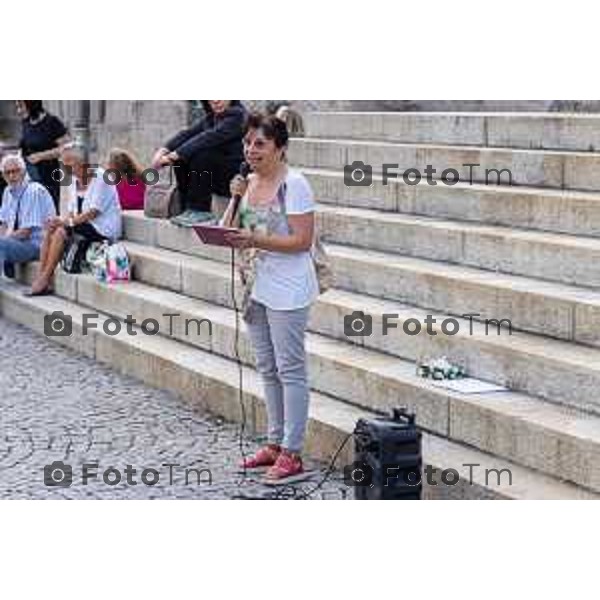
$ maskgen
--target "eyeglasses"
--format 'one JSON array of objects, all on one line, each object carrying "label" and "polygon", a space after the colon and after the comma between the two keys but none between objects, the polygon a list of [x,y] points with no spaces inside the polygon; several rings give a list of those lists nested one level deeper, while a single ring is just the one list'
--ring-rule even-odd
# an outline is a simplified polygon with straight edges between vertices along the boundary
[{"label": "eyeglasses", "polygon": [[21,170],[19,169],[7,169],[2,172],[6,175],[18,174],[21,173]]}]

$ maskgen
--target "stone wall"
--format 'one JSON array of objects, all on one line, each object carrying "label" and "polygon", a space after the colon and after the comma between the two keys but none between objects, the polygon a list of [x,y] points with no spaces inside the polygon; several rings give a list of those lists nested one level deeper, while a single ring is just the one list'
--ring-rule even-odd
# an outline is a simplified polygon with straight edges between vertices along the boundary
[{"label": "stone wall", "polygon": [[[174,133],[188,124],[190,115],[190,104],[186,101],[89,101],[89,129],[92,160],[104,160],[111,148],[117,146],[132,150],[144,164],[149,162],[153,151]],[[75,135],[84,133],[81,125],[85,117],[78,101],[48,101],[48,109],[63,118]]]},{"label": "stone wall", "polygon": [[[143,163],[148,163],[153,151],[174,133],[191,122],[192,102],[184,100],[157,101],[137,100],[128,101],[100,100],[85,101],[71,100],[46,100],[47,108],[62,118],[75,135],[85,136],[89,130],[93,161],[103,160],[112,146],[119,146],[133,150]],[[298,100],[290,102],[299,112],[316,111],[534,111],[600,112],[600,101],[581,101],[569,100],[559,101],[529,100],[509,101],[473,100],[453,101],[445,100]],[[14,101],[0,101],[0,139],[13,138],[18,134],[18,121],[14,113]],[[260,100],[245,101],[252,108],[263,108],[267,102]],[[89,129],[85,124],[89,121]]]}]

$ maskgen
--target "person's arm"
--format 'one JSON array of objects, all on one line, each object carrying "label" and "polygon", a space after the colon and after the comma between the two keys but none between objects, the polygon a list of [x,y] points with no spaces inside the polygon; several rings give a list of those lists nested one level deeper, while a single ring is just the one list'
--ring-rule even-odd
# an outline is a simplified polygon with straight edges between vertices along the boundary
[{"label": "person's arm", "polygon": [[154,155],[152,159],[151,164],[152,168],[157,169],[170,164],[170,159],[167,158],[170,152],[168,148],[162,147],[157,150]]},{"label": "person's arm", "polygon": [[165,143],[165,147],[169,152],[173,151],[193,137],[203,132],[206,127],[206,118],[204,118],[190,127],[180,131]]},{"label": "person's arm", "polygon": [[288,216],[288,221],[291,231],[288,235],[271,235],[245,230],[244,229],[226,234],[226,239],[234,246],[238,248],[247,248],[252,247],[269,251],[287,253],[295,253],[307,251],[311,248],[313,242],[314,230],[314,213],[307,213],[307,214]]},{"label": "person's arm", "polygon": [[73,225],[77,225],[92,221],[102,214],[110,214],[115,206],[118,210],[120,219],[120,205],[116,186],[107,184],[100,175],[95,177],[94,181],[89,185],[93,186],[89,191],[89,198],[86,210],[80,214],[72,216]]},{"label": "person's arm", "polygon": [[174,148],[174,151],[178,157],[187,160],[195,153],[204,150],[209,150],[227,142],[238,139],[241,141],[243,134],[243,127],[245,112],[243,108],[238,106],[234,106],[229,108],[222,118],[218,119],[214,128],[205,130],[191,137],[182,144]]},{"label": "person's arm", "polygon": [[68,219],[68,225],[71,227],[93,221],[104,211],[104,201],[105,195],[115,186],[110,186],[97,176],[90,184],[88,208],[84,211],[78,214],[71,215]]},{"label": "person's arm", "polygon": [[32,233],[32,228],[20,228],[16,230],[14,230],[10,233],[10,237],[17,238],[17,239],[26,240],[30,238]]},{"label": "person's arm", "polygon": [[67,226],[70,219],[74,217],[77,213],[78,207],[78,198],[77,183],[74,178],[67,187],[65,191],[67,197],[65,210],[65,214],[53,216],[48,220],[49,228],[52,229],[57,226]]},{"label": "person's arm", "polygon": [[206,119],[204,118],[190,127],[180,131],[166,142],[165,147],[169,152],[173,151],[193,137],[203,132],[206,127]]},{"label": "person's arm", "polygon": [[47,150],[31,154],[26,159],[32,164],[36,164],[42,161],[54,160],[60,157],[61,150],[63,145],[70,141],[70,137],[67,129],[60,119],[53,115],[48,115],[46,118],[50,120],[48,126],[48,132],[49,138],[54,145],[54,147]]},{"label": "person's arm", "polygon": [[94,208],[83,212],[79,214],[73,215],[73,214],[68,217],[67,224],[72,227],[92,221],[98,217],[101,213],[99,209]]},{"label": "person's arm", "polygon": [[67,134],[56,140],[57,147],[48,150],[35,153],[31,154],[27,157],[28,162],[32,164],[36,164],[42,161],[56,160],[56,159],[60,158],[62,147],[70,141],[70,136]]},{"label": "person's arm", "polygon": [[232,218],[233,209],[236,203],[234,198],[237,196],[242,197],[246,192],[248,185],[248,180],[243,178],[241,175],[236,175],[232,180],[230,184],[230,191],[231,199],[219,223],[220,226],[225,227],[239,227],[239,208],[234,220],[232,222]]},{"label": "person's arm", "polygon": [[27,196],[21,200],[24,201],[22,218],[20,220],[20,228],[11,233],[12,236],[21,239],[29,239],[35,229],[42,229],[48,222],[50,218],[56,215],[53,199],[45,187],[37,183],[31,183],[28,187]]},{"label": "person's arm", "polygon": [[239,214],[236,215],[236,218],[233,222],[231,218],[235,202],[233,198],[231,198],[223,215],[219,222],[219,226],[226,227],[230,228],[239,226]]}]

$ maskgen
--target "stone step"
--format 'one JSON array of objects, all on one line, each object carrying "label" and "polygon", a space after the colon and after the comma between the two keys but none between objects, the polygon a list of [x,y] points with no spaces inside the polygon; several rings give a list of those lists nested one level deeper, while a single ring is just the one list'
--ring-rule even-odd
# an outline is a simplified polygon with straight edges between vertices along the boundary
[{"label": "stone step", "polygon": [[[127,335],[125,325],[118,335],[107,335],[103,329],[104,317],[98,319],[99,328],[83,335],[81,324],[87,309],[59,297],[28,298],[23,296],[24,287],[10,282],[0,282],[0,310],[2,315],[43,335],[45,317],[58,310],[72,318],[73,332],[70,337],[48,337],[52,340],[154,386],[171,390],[199,409],[211,412],[239,422],[245,412],[247,424],[251,431],[264,431],[265,417],[260,386],[256,372],[247,367],[242,367],[244,385],[243,410],[238,397],[238,369],[235,362],[163,336]],[[582,488],[458,443],[424,432],[423,439],[424,464],[438,470],[456,469],[462,479],[457,486],[425,485],[425,496],[432,498],[574,499],[596,499],[597,495]],[[356,420],[373,414],[325,395],[312,392],[306,444],[306,454],[328,462],[352,431]],[[346,443],[338,457],[337,466],[349,465],[352,460],[351,443]],[[512,485],[504,471],[498,484],[494,470],[510,469],[512,476]]]},{"label": "stone step", "polygon": [[496,186],[479,184],[459,183],[454,186],[437,185],[431,186],[424,180],[416,186],[408,185],[402,181],[392,180],[384,186],[380,175],[373,174],[373,184],[369,187],[345,186],[342,170],[301,169],[312,184],[316,199],[322,204],[353,208],[361,208],[465,221],[578,235],[600,237],[600,197],[599,193],[516,186]]},{"label": "stone step", "polygon": [[[471,325],[466,319],[456,319],[459,329],[455,335],[444,333],[441,328],[448,314],[432,313],[436,323],[430,326],[436,334],[428,335],[425,321],[429,312],[417,307],[340,290],[332,290],[319,298],[311,317],[310,327],[312,331],[414,361],[430,356],[447,355],[452,360],[464,365],[472,376],[504,385],[512,389],[591,412],[600,414],[600,404],[596,399],[596,391],[600,383],[600,352],[595,348],[516,331],[509,335],[505,329],[498,335],[494,326],[474,321]],[[150,285],[167,289],[222,306],[233,307],[230,269],[219,262],[129,242],[128,247],[134,262],[134,274],[136,279]],[[372,318],[373,332],[371,336],[346,336],[344,329],[344,317],[361,310]],[[397,314],[397,328],[383,335],[382,314]],[[421,324],[419,336],[404,333],[404,325],[410,318],[407,328],[410,332],[416,318]]]},{"label": "stone step", "polygon": [[[414,186],[405,184],[402,180],[390,180],[387,185],[383,185],[381,176],[374,173],[372,185],[368,187],[345,186],[342,171],[310,168],[300,168],[310,182],[320,204],[354,208],[361,208],[450,219],[469,222],[480,222],[491,225],[503,225],[520,229],[538,230],[600,238],[600,195],[595,192],[582,192],[518,186],[505,186],[459,183],[454,186],[429,185],[425,180]],[[228,203],[226,198],[213,197],[213,210],[220,215]],[[171,189],[167,186],[157,185],[152,188],[152,195],[167,195]]]},{"label": "stone step", "polygon": [[306,133],[308,137],[339,138],[421,144],[438,144],[528,149],[565,150],[586,152],[600,150],[600,116],[595,114],[552,113],[468,112],[450,113],[446,112],[309,112],[304,116]]},{"label": "stone step", "polygon": [[[479,314],[478,320],[510,320],[513,329],[531,332],[600,347],[600,292],[561,284],[426,260],[340,245],[327,244],[338,288],[360,294],[392,300],[457,316],[474,313]],[[228,249],[206,246],[199,242],[192,231],[175,227],[167,222],[147,219],[142,216],[127,214],[125,218],[125,234],[127,239],[178,252],[194,254],[214,261],[231,263],[231,254]],[[439,249],[425,234],[424,244],[438,259],[441,252],[452,252],[451,244]],[[172,272],[168,266],[153,277],[152,282],[157,285]],[[153,254],[152,247],[142,247],[143,256],[155,256],[160,264],[162,254]],[[466,244],[463,248],[455,237],[455,253],[471,252]],[[568,272],[559,260],[554,260],[557,276],[561,272]],[[515,261],[527,268],[526,257],[515,255]],[[201,264],[200,269],[223,270],[210,264]],[[549,269],[540,261],[539,272],[549,274]],[[487,255],[489,262],[498,258],[491,249]],[[588,265],[589,278],[595,277],[593,265]],[[582,260],[575,273],[583,271],[586,261]],[[211,290],[224,302],[223,291]],[[179,263],[179,258],[173,255],[172,260]],[[230,276],[222,272],[221,279]],[[491,332],[496,328],[491,324]]]},{"label": "stone step", "polygon": [[343,207],[321,206],[318,212],[319,226],[325,241],[373,250],[470,266],[482,269],[581,286],[600,287],[600,240],[562,234],[516,229],[501,226],[481,225],[412,215],[392,214],[374,210]]},{"label": "stone step", "polygon": [[600,293],[566,285],[427,260],[338,245],[329,244],[328,248],[336,278],[336,286],[341,289],[384,299],[393,300],[459,317],[475,313],[478,320],[501,321],[514,329],[592,345],[600,347],[600,331],[597,327],[600,307]]},{"label": "stone step", "polygon": [[[535,398],[514,392],[488,393],[469,396],[442,389],[416,376],[414,363],[310,332],[307,339],[312,389],[336,397],[365,409],[388,412],[402,397],[402,403],[417,414],[420,426],[433,433],[467,444],[494,455],[542,471],[600,492],[600,474],[590,457],[600,452],[600,418],[555,406]],[[76,277],[75,295],[69,299],[94,310],[123,319],[132,314],[138,324],[147,319],[155,319],[161,333],[172,338],[231,359],[236,358],[235,341],[236,316],[233,310],[136,282],[125,285],[107,286],[97,282],[91,275]],[[244,324],[241,320],[238,354],[244,364],[254,367],[254,357]]]},{"label": "stone step", "polygon": [[[430,178],[447,187],[441,180],[445,170],[454,169],[463,183],[474,182],[495,185],[531,186],[549,188],[594,191],[600,190],[600,153],[571,152],[544,150],[527,150],[504,148],[487,148],[468,146],[449,146],[418,144],[405,144],[385,142],[339,139],[298,138],[293,140],[288,153],[290,164],[302,167],[336,170],[343,174],[345,166],[358,162],[372,167],[373,173],[382,173],[382,164],[394,164],[399,166],[393,170],[400,178],[405,170],[416,169],[426,181],[428,165],[435,169]],[[451,181],[457,175],[447,174]],[[479,165],[471,168],[468,164]]]}]

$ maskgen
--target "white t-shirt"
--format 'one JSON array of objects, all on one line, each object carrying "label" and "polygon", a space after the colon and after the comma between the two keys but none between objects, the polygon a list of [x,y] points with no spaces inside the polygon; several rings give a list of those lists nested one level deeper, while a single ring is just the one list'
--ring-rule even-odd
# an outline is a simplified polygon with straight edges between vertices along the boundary
[{"label": "white t-shirt", "polygon": [[[292,253],[277,252],[260,250],[256,266],[256,277],[251,298],[273,310],[292,310],[307,307],[318,297],[318,282],[311,253],[307,251]],[[289,233],[286,220],[280,209],[280,204],[275,197],[268,208],[260,210],[248,206],[247,196],[243,196],[240,213],[242,225],[248,227],[253,224],[256,230],[278,235],[285,235]],[[286,190],[285,199],[286,212],[289,216],[315,212],[316,207],[312,190],[306,178],[300,173],[289,169],[285,183]]]},{"label": "white t-shirt", "polygon": [[[120,238],[122,233],[122,214],[116,185],[110,185],[103,180],[104,169],[98,168],[95,176],[90,183],[84,194],[84,199],[82,207],[82,213],[94,208],[99,212],[98,216],[89,222],[99,233],[113,241]],[[77,213],[77,196],[76,181],[75,176],[69,190],[68,213]]]}]

